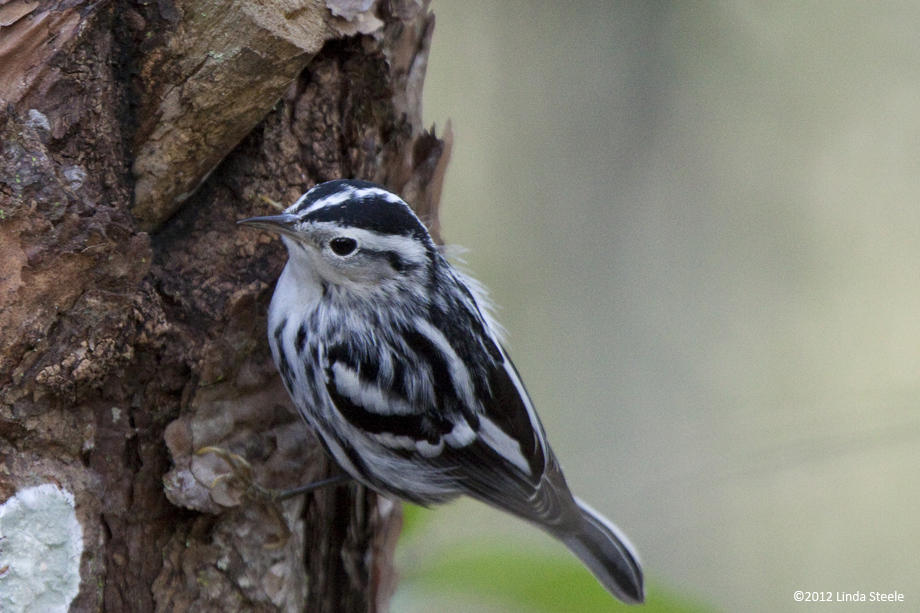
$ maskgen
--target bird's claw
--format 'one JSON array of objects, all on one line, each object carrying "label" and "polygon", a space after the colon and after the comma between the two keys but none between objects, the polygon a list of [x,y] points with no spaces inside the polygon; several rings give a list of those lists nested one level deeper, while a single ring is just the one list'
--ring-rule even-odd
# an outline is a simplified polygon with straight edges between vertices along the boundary
[{"label": "bird's claw", "polygon": [[219,475],[213,480],[210,486],[212,490],[222,481],[229,487],[240,491],[243,499],[262,505],[274,519],[279,526],[279,532],[276,541],[264,544],[266,549],[277,549],[283,547],[288,541],[292,534],[284,517],[280,504],[285,492],[262,487],[254,482],[254,472],[252,466],[247,460],[240,456],[221,448],[208,446],[198,450],[197,455],[212,453],[225,462],[230,468],[229,472]]}]

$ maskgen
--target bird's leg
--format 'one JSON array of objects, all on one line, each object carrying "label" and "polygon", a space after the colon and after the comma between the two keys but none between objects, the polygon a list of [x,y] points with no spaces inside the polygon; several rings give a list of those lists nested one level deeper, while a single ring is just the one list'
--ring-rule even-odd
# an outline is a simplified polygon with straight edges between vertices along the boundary
[{"label": "bird's leg", "polygon": [[277,500],[284,500],[300,494],[308,493],[321,488],[332,485],[336,485],[346,483],[352,480],[350,476],[344,473],[343,473],[287,490],[283,490],[271,491]]},{"label": "bird's leg", "polygon": [[197,455],[212,453],[216,455],[230,467],[230,472],[218,476],[209,486],[213,489],[218,482],[224,481],[230,487],[240,491],[244,499],[264,505],[280,525],[282,534],[278,537],[278,542],[266,546],[272,548],[282,547],[291,536],[290,530],[285,520],[279,502],[300,494],[308,493],[326,486],[341,484],[351,480],[351,477],[344,473],[287,490],[276,490],[262,487],[254,481],[252,466],[247,460],[240,456],[221,448],[208,446],[198,450]]},{"label": "bird's leg", "polygon": [[219,481],[226,481],[230,486],[242,491],[245,497],[251,500],[266,502],[281,501],[300,494],[308,493],[326,486],[341,484],[350,481],[351,477],[344,473],[286,490],[278,490],[265,488],[254,482],[252,465],[245,458],[221,448],[208,446],[197,450],[197,455],[212,453],[216,455],[230,467],[230,472],[218,476],[211,484],[212,489]]}]

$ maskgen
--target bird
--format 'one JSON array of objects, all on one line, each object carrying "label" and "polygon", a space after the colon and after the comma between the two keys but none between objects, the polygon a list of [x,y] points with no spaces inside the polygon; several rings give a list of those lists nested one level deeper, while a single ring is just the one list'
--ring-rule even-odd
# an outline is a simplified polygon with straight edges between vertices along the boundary
[{"label": "bird", "polygon": [[644,601],[643,575],[637,551],[618,527],[571,493],[531,400],[503,344],[501,327],[494,320],[491,304],[483,286],[449,262],[420,219],[403,199],[378,184],[354,179],[339,179],[315,185],[281,214],[244,219],[238,223],[280,235],[289,257],[276,283],[268,314],[268,337],[272,355],[292,401],[329,454],[349,477],[382,495],[428,507],[466,495],[533,524],[562,542],[615,598],[633,605]]}]

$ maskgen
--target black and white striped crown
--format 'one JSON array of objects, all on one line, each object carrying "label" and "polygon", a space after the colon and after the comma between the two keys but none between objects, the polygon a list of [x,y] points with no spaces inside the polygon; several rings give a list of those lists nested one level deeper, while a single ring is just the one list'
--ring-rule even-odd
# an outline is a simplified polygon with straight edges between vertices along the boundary
[{"label": "black and white striped crown", "polygon": [[421,239],[429,238],[428,232],[420,220],[403,200],[379,185],[361,180],[334,180],[314,186],[284,212],[296,216],[302,221],[319,222],[331,222],[343,227],[352,227],[388,235],[410,236]]}]

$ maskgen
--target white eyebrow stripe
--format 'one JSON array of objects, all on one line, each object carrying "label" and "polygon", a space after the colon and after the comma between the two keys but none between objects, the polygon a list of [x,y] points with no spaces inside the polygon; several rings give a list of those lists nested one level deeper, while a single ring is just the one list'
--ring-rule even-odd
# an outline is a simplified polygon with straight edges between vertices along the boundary
[{"label": "white eyebrow stripe", "polygon": [[416,262],[424,262],[428,260],[428,254],[424,244],[410,237],[399,235],[385,235],[373,231],[356,228],[343,228],[339,231],[344,235],[353,238],[358,241],[360,247],[376,251],[392,251],[408,260]]},{"label": "white eyebrow stripe", "polygon": [[395,252],[408,262],[421,265],[427,263],[429,256],[424,244],[410,237],[398,235],[386,235],[370,230],[354,227],[343,227],[334,222],[309,222],[309,227],[314,229],[327,231],[330,235],[334,235],[352,238],[358,242],[358,247],[380,252]]}]

